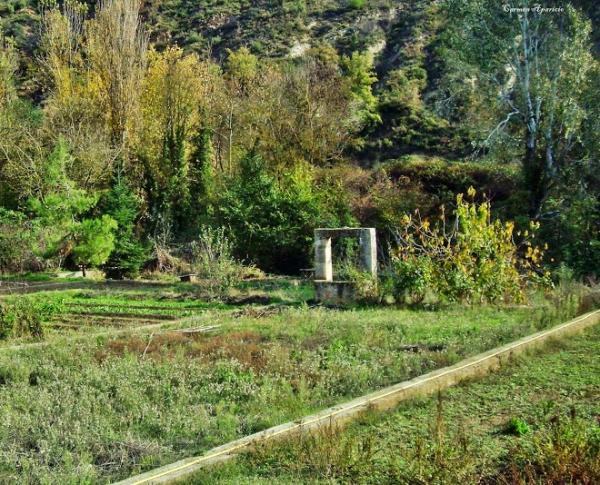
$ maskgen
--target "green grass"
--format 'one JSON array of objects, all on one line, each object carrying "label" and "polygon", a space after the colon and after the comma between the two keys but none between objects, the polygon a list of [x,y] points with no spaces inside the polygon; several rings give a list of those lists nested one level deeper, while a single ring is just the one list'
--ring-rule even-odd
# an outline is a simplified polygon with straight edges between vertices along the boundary
[{"label": "green grass", "polygon": [[367,415],[344,430],[330,429],[277,444],[266,445],[222,467],[204,471],[189,482],[198,484],[323,483],[598,483],[600,477],[600,327],[595,327],[582,336],[551,345],[542,353],[522,357],[517,362],[492,376],[447,390],[440,396],[406,403],[393,412]]},{"label": "green grass", "polygon": [[[146,289],[80,290],[39,294],[36,298],[62,298],[68,301],[95,302],[105,306],[123,303],[202,309],[201,316],[157,330],[69,338],[65,335],[48,336],[44,346],[0,349],[0,482],[108,482],[194,454],[228,441],[307,414],[342,401],[449,364],[568,318],[573,305],[548,302],[533,307],[451,307],[429,310],[372,307],[342,310],[311,306],[293,298],[309,294],[309,290],[280,282],[236,291],[236,298],[271,295],[276,305],[245,305],[225,308],[219,301],[201,302],[188,285],[184,291],[173,287]],[[183,334],[172,329],[203,325],[218,325],[216,332],[205,334]]]},{"label": "green grass", "polygon": [[40,342],[51,343],[54,339],[73,332],[80,334],[87,332],[95,333],[107,327],[132,327],[152,324],[162,321],[173,321],[184,318],[199,317],[209,310],[227,310],[234,307],[217,301],[205,301],[179,294],[177,299],[167,296],[160,300],[161,292],[157,291],[157,298],[151,299],[149,291],[113,291],[105,290],[81,290],[47,291],[19,296],[12,295],[3,297],[2,301],[8,303],[18,300],[40,304],[52,308],[52,316],[43,320],[43,338],[25,335],[0,339],[0,348],[21,344]]},{"label": "green grass", "polygon": [[[55,309],[53,318],[44,323],[44,340],[49,341],[68,332],[96,332],[99,327],[128,325],[133,326],[146,325],[160,319],[178,319],[203,315],[209,310],[228,312],[251,303],[256,306],[275,305],[298,305],[313,297],[313,286],[282,278],[277,278],[258,282],[245,281],[235,288],[230,289],[219,299],[208,293],[202,284],[178,283],[173,284],[147,285],[143,283],[109,285],[90,283],[90,287],[85,289],[42,291],[23,295],[7,294],[0,296],[0,301],[10,302],[19,299],[52,305]],[[0,347],[37,341],[34,337],[21,336],[16,337],[0,339]],[[131,321],[137,317],[138,322]]]},{"label": "green grass", "polygon": [[[0,282],[29,282],[34,283],[53,282],[57,281],[57,273],[41,272],[32,272],[34,273],[10,274],[4,274],[0,275]],[[86,279],[79,277],[67,277],[59,279],[59,281],[63,282],[86,281]]]}]

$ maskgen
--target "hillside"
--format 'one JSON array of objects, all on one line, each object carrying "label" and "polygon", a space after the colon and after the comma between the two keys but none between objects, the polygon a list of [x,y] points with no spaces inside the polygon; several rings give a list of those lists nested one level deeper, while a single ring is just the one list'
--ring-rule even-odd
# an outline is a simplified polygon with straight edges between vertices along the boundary
[{"label": "hillside", "polygon": [[[217,58],[222,57],[227,49],[235,49],[243,45],[250,47],[254,53],[274,57],[292,56],[300,54],[304,45],[319,42],[330,42],[343,51],[363,50],[367,48],[377,50],[405,9],[405,2],[392,2],[384,0],[322,0],[311,2],[282,0],[278,1],[262,0],[165,0],[145,2],[144,15],[152,35],[152,39],[159,48],[169,44],[176,44],[188,50],[204,53],[208,50]],[[42,3],[35,0],[3,0],[0,4],[0,19],[4,34],[16,39],[18,45],[33,52],[38,38],[37,24]],[[96,1],[86,2],[92,9]]]},{"label": "hillside", "polygon": [[[435,91],[440,73],[439,32],[443,20],[437,12],[436,2],[392,0],[162,0],[144,2],[143,13],[152,42],[159,50],[171,45],[182,46],[186,51],[223,61],[229,51],[246,45],[257,56],[269,58],[298,58],[311,47],[324,43],[332,45],[342,54],[367,51],[373,55],[378,80],[374,88],[382,103],[380,108],[383,123],[366,131],[364,146],[356,156],[368,164],[414,152],[453,158],[468,155],[470,143],[445,120],[440,118],[429,109],[433,103],[427,101]],[[43,2],[36,0],[1,0],[0,5],[0,28],[5,36],[14,40],[18,48],[26,52],[30,60],[36,57],[40,34],[39,20]],[[387,100],[386,93],[397,81],[399,71],[416,69],[421,70],[414,79],[407,75],[408,82],[419,81],[419,95],[426,104],[414,110]],[[39,101],[43,97],[36,79],[36,70],[25,57],[20,78],[23,91]],[[600,19],[596,3],[588,0],[578,0],[573,3],[597,26]],[[598,53],[600,42],[599,30],[595,27],[592,36]],[[87,1],[89,11],[93,11],[96,1]],[[401,72],[401,82],[407,81]]]},{"label": "hillside", "polygon": [[[273,57],[299,56],[308,46],[321,42],[331,43],[341,52],[346,53],[358,50],[368,50],[376,55],[378,72],[382,74],[399,65],[406,52],[401,51],[405,44],[423,42],[427,45],[436,41],[435,21],[422,13],[439,2],[393,0],[244,0],[151,0],[144,3],[144,13],[153,41],[160,48],[174,43],[189,50],[223,59],[226,50],[247,46],[257,55]],[[43,1],[35,0],[1,0],[0,5],[0,26],[5,36],[14,38],[18,46],[33,54],[39,40],[39,22]],[[571,2],[595,23],[593,36],[597,49],[600,38],[597,27],[600,17],[596,1],[579,0]],[[86,3],[92,11],[96,2],[88,0]]]},{"label": "hillside", "polygon": [[[64,186],[89,191],[89,208],[72,207],[75,220],[102,213],[113,201],[95,205],[123,170],[140,202],[132,212],[128,238],[154,244],[159,232],[170,242],[190,242],[201,225],[240,226],[234,252],[268,270],[295,271],[309,264],[311,233],[315,224],[374,226],[387,236],[402,215],[419,209],[424,217],[437,217],[440,206],[454,207],[457,194],[476,188],[478,200],[490,199],[494,216],[516,221],[521,228],[531,221],[545,221],[542,230],[555,264],[566,261],[580,273],[596,274],[600,259],[597,175],[599,114],[598,70],[599,16],[595,1],[577,0],[566,3],[561,15],[535,15],[536,27],[531,32],[543,46],[535,83],[515,82],[515,76],[534,63],[531,51],[525,59],[514,46],[523,44],[518,15],[508,14],[492,0],[395,1],[389,0],[169,0],[144,2],[104,0],[98,15],[95,1],[86,2],[79,32],[70,31],[68,14],[53,0],[0,0],[0,27],[4,38],[0,66],[6,103],[0,106],[6,135],[0,158],[0,203],[25,221],[31,216],[31,198],[41,203]],[[125,4],[143,21],[143,49],[127,49],[127,39],[110,37],[119,30]],[[51,160],[64,168],[63,180],[54,180],[45,167]],[[283,214],[277,227],[263,215],[271,210]],[[244,203],[267,193],[273,195],[256,206]],[[52,34],[42,32],[42,18],[54,26]],[[261,253],[250,254],[247,237]],[[533,109],[531,88],[541,107]],[[585,223],[573,224],[585,214]],[[256,227],[247,222],[256,216]]]}]

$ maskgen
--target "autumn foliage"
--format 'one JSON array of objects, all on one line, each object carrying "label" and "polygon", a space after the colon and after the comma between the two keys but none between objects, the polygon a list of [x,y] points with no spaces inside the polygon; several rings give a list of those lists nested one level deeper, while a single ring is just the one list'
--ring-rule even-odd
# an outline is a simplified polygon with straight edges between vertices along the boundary
[{"label": "autumn foliage", "polygon": [[414,215],[405,215],[394,232],[396,245],[392,252],[390,272],[395,295],[403,300],[422,301],[429,291],[449,300],[473,302],[520,301],[524,298],[523,290],[527,282],[540,277],[539,265],[544,252],[533,243],[539,224],[531,222],[529,231],[515,234],[514,223],[492,219],[489,201],[478,203],[474,200],[477,191],[470,187],[466,200],[463,194],[457,195],[454,217],[449,219],[442,205],[438,220],[434,222],[420,216],[417,210]]}]

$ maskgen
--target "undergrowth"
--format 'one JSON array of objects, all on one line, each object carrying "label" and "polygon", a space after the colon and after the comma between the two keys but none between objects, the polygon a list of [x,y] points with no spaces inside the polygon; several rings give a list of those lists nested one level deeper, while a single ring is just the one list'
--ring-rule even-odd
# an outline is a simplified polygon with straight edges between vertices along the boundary
[{"label": "undergrowth", "polygon": [[578,483],[591,485],[600,482],[600,359],[600,329],[594,327],[586,335],[556,344],[546,350],[520,359],[495,375],[448,390],[434,397],[405,403],[396,411],[385,413],[368,412],[345,429],[332,424],[320,430],[279,442],[266,442],[235,461],[190,480],[189,483],[218,484],[239,483],[357,483],[444,484],[451,483],[522,484]]},{"label": "undergrowth", "polygon": [[44,335],[43,323],[47,321],[55,314],[62,310],[62,306],[60,301],[51,301],[37,300],[33,298],[23,297],[17,297],[9,300],[0,301],[0,340],[12,338],[27,337],[32,337],[36,339],[41,339]]}]

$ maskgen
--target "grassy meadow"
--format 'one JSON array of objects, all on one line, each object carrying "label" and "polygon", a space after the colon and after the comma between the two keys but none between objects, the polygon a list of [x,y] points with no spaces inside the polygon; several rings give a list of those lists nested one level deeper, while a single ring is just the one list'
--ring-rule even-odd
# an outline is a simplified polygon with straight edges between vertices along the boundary
[{"label": "grassy meadow", "polygon": [[423,373],[547,327],[574,314],[574,300],[566,297],[547,299],[536,297],[529,306],[444,306],[425,308],[374,307],[330,308],[314,304],[310,284],[277,280],[260,283],[247,282],[219,299],[203,296],[204,288],[193,284],[177,284],[151,288],[142,286],[69,290],[7,296],[3,299],[25,298],[58,308],[50,320],[43,323],[43,337],[4,338],[0,352],[0,482],[22,481],[32,483],[109,482],[197,453],[226,442]]},{"label": "grassy meadow", "polygon": [[195,484],[229,484],[346,483],[377,484],[383,483],[426,484],[473,483],[497,484],[570,483],[591,484],[600,482],[600,328],[595,327],[582,336],[555,343],[541,352],[520,358],[510,366],[486,378],[448,389],[438,396],[405,403],[392,413],[368,414],[345,429],[329,429],[276,444],[268,444],[221,467],[204,471],[187,482]]}]

